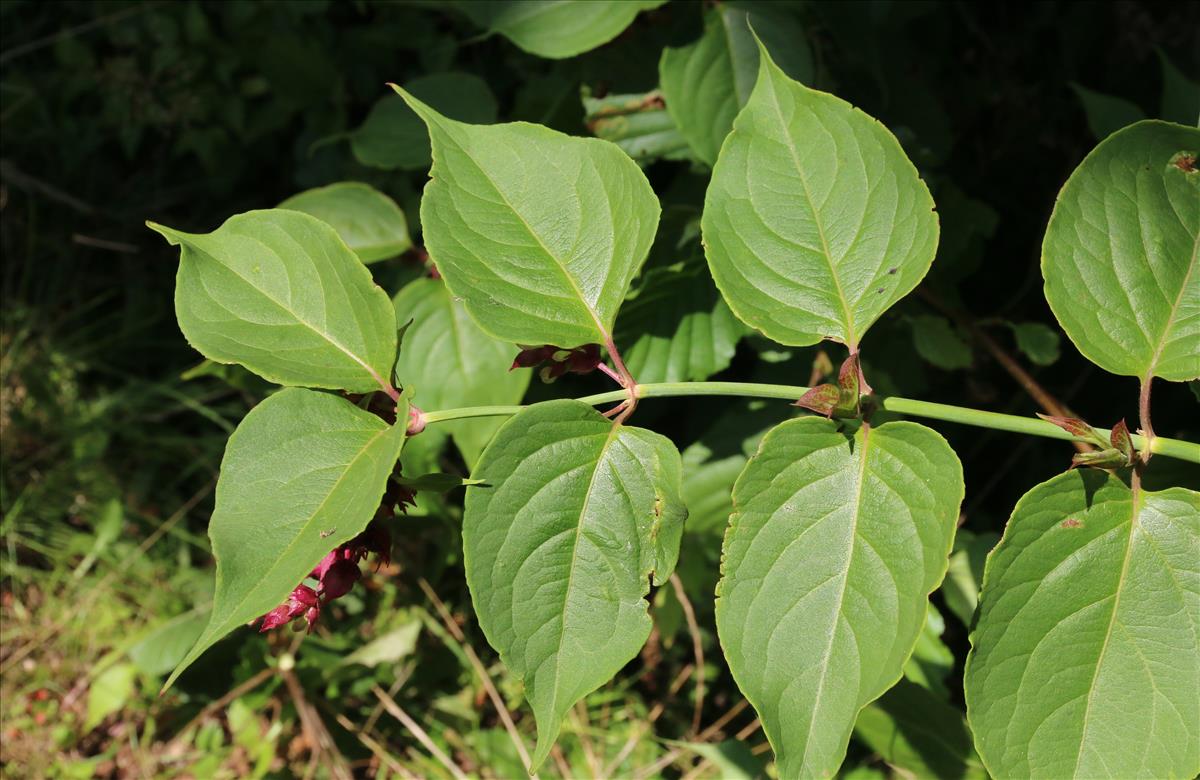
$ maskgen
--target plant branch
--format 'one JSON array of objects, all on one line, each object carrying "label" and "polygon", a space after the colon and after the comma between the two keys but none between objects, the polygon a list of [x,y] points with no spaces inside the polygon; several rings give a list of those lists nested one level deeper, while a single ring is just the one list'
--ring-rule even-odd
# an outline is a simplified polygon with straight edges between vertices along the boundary
[{"label": "plant branch", "polygon": [[[894,396],[876,396],[880,408],[902,415],[932,419],[977,427],[1067,441],[1082,441],[1053,424],[1036,418],[1006,414]],[[802,386],[730,382],[672,382],[636,385],[636,398],[700,396],[726,396],[764,398],[794,401],[810,389]],[[1146,436],[1132,435],[1133,443],[1139,450],[1200,464],[1200,444],[1153,435],[1148,443]],[[424,415],[428,424],[475,417],[510,416],[520,412],[524,406],[479,406],[428,412]],[[629,394],[625,389],[583,397],[576,399],[591,406],[623,401]],[[1098,429],[1104,435],[1108,435],[1108,430]]]},{"label": "plant branch", "polygon": [[1148,376],[1142,380],[1139,395],[1139,425],[1141,435],[1145,441],[1145,445],[1138,448],[1143,466],[1148,463],[1155,449],[1156,437],[1154,433],[1151,421],[1151,387],[1154,376]]},{"label": "plant branch", "polygon": [[[918,294],[930,305],[951,319],[961,328],[967,331],[975,341],[983,347],[1033,400],[1050,416],[1072,417],[1076,416],[1069,408],[1041,386],[1027,370],[976,323],[972,318],[947,304],[925,287],[919,287]],[[1095,448],[1083,442],[1073,442],[1079,452],[1090,452]]]}]

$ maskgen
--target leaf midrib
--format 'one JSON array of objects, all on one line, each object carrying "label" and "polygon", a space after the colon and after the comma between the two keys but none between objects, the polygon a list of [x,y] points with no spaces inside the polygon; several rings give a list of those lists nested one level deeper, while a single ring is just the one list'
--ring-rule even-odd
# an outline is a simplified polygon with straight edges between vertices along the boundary
[{"label": "leaf midrib", "polygon": [[[351,472],[357,463],[374,445],[381,437],[386,435],[393,430],[394,426],[386,426],[369,439],[348,463],[319,504],[308,516],[304,521],[301,530],[294,535],[292,539],[276,557],[272,564],[263,575],[260,581],[265,580],[274,572],[284,558],[290,553],[312,521],[325,507],[330,498],[338,489],[347,475]],[[250,589],[233,607],[227,614],[235,613],[242,608],[254,589]],[[219,627],[223,630],[229,630],[229,621],[225,620]],[[221,569],[218,565],[218,576]],[[205,631],[206,635],[211,632]]]},{"label": "leaf midrib", "polygon": [[[578,297],[580,302],[593,321],[602,341],[607,341],[610,336],[608,330],[602,323],[597,313],[590,303],[562,260],[547,247],[543,239],[510,200],[507,195],[489,173],[462,144],[449,133],[443,131],[446,138],[450,138],[475,166],[506,206],[517,218],[520,223],[558,270]],[[590,164],[591,160],[589,155],[587,159]],[[574,345],[560,345],[565,347]]]},{"label": "leaf midrib", "polygon": [[[251,289],[285,313],[291,316],[298,322],[320,336],[333,346],[367,371],[371,378],[375,380],[381,387],[386,386],[379,374],[363,359],[312,323],[301,317],[299,313],[291,309],[256,285],[249,279],[241,274],[233,267],[223,262],[210,252],[194,247],[196,251],[205,255],[239,279]],[[254,236],[245,234],[240,235],[258,244],[275,257],[280,257],[277,253],[260,240]]]},{"label": "leaf midrib", "polygon": [[1179,292],[1169,311],[1166,324],[1147,368],[1143,381],[1149,382],[1154,377],[1159,359],[1169,340],[1170,333],[1177,322],[1176,315],[1194,271],[1197,267],[1200,256],[1200,231],[1197,231],[1193,244],[1193,251],[1190,263],[1181,284]]},{"label": "leaf midrib", "polygon": [[782,134],[796,170],[806,199],[813,215],[813,222],[817,229],[822,248],[822,256],[826,259],[845,320],[847,345],[853,353],[857,348],[857,342],[854,335],[854,324],[853,317],[844,294],[828,243],[818,208],[812,196],[788,125],[783,116],[774,79],[772,78],[770,91],[776,115],[784,131]]},{"label": "leaf midrib", "polygon": [[1138,526],[1138,518],[1144,493],[1140,490],[1132,494],[1131,507],[1130,528],[1125,552],[1115,589],[1114,600],[1109,622],[1106,628],[1103,641],[1092,678],[1089,684],[1079,741],[1079,747],[1072,776],[1077,776],[1087,742],[1088,727],[1096,688],[1096,683],[1106,655],[1117,619],[1125,581],[1127,576]]},{"label": "leaf midrib", "polygon": [[861,461],[854,499],[854,511],[849,535],[850,547],[836,605],[833,611],[833,624],[829,633],[829,641],[818,666],[823,672],[820,676],[805,741],[804,765],[808,764],[808,749],[811,741],[828,675],[827,670],[833,647],[848,585],[850,571],[852,567],[856,545],[858,523],[860,518],[862,498],[870,446],[870,430],[864,425],[861,452]]}]

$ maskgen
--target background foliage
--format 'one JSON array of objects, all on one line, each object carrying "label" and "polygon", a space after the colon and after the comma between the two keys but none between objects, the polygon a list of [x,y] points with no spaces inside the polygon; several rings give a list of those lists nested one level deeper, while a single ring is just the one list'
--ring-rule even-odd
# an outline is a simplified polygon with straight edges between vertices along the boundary
[{"label": "background foliage", "polygon": [[[14,2],[0,3],[0,163],[3,266],[0,533],[3,538],[0,765],[11,776],[208,776],[450,775],[415,735],[420,730],[461,768],[484,777],[520,776],[520,760],[483,682],[488,678],[530,744],[534,726],[470,610],[461,563],[461,493],[423,494],[398,533],[394,561],[339,605],[314,636],[240,633],[214,647],[161,699],[158,686],[205,624],[211,561],[205,530],[224,440],[267,387],[245,372],[200,363],[173,323],[174,252],[141,226],[146,218],[202,234],[235,212],[274,206],[302,190],[348,180],[367,182],[397,200],[420,246],[418,200],[429,162],[425,129],[384,84],[393,81],[449,116],[472,122],[532,120],[575,135],[611,137],[641,160],[663,207],[663,226],[646,271],[699,257],[696,224],[708,182],[656,97],[662,51],[692,45],[704,34],[704,4],[676,0],[638,15],[610,44],[568,59],[540,59],[516,19],[480,3]],[[1060,3],[991,8],[962,3],[808,3],[720,6],[767,19],[787,72],[865,109],[894,131],[930,186],[943,224],[938,257],[926,282],[874,326],[869,374],[878,391],[1023,414],[1044,410],[1005,364],[1018,363],[1056,400],[1091,420],[1135,418],[1136,381],[1102,373],[1055,336],[1038,269],[1040,241],[1057,191],[1096,139],[1143,115],[1195,123],[1200,13],[1192,4]],[[635,423],[670,436],[684,451],[683,492],[691,513],[677,570],[683,589],[656,589],[650,643],[621,675],[566,715],[560,749],[543,775],[722,776],[757,773],[765,743],[720,657],[711,605],[729,486],[764,429],[789,415],[781,405],[708,399],[641,404]],[[861,717],[843,771],[849,776],[979,776],[964,729],[960,764],[926,766],[912,720],[938,718],[946,735],[961,729],[962,667],[979,566],[1020,494],[1066,466],[1069,448],[938,425],[962,458],[968,497],[956,552],[903,685]],[[802,383],[829,357],[747,336],[700,280],[683,274],[677,314],[648,299],[639,309],[642,325],[616,337],[645,381],[705,377]],[[1159,435],[1197,438],[1197,401],[1185,385],[1159,383],[1154,404]],[[442,435],[413,439],[405,455],[460,473],[483,445],[453,428],[460,455]],[[370,266],[375,279],[391,294],[426,271],[416,249]],[[565,377],[551,387],[534,380],[526,398],[539,399],[609,389],[602,376]],[[665,337],[680,318],[712,336],[713,352],[678,354]],[[409,341],[431,384],[474,369],[438,365],[434,335]],[[447,320],[460,315],[453,301],[430,301]],[[1175,472],[1171,481],[1196,488],[1198,474]],[[1182,465],[1157,457],[1147,476]]]}]

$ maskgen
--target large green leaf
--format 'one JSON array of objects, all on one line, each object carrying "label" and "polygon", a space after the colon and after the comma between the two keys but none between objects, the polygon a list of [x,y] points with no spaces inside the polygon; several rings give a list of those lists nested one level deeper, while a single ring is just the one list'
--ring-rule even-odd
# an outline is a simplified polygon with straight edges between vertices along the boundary
[{"label": "large green leaf", "polygon": [[404,214],[392,199],[367,184],[356,182],[340,182],[299,193],[282,202],[278,208],[304,212],[329,224],[363,263],[370,263],[399,255],[412,246]]},{"label": "large green leaf", "polygon": [[998,778],[1192,778],[1200,771],[1200,494],[1180,488],[1135,494],[1120,479],[1099,471],[1082,469],[1062,474],[1034,488],[1018,502],[999,546],[989,555],[965,679],[968,715],[979,751],[991,774]]},{"label": "large green leaf", "polygon": [[[393,94],[382,98],[375,103],[362,125],[350,134],[351,149],[357,160],[365,165],[383,169],[419,170],[428,167],[431,159],[429,137],[421,120],[399,96]],[[496,121],[498,109],[496,100],[486,82],[473,74],[450,72],[419,77],[404,84],[404,88],[445,115],[460,121],[488,125]]]},{"label": "large green leaf", "polygon": [[[1074,171],[1060,192],[1045,235],[1042,262],[1046,298],[1067,335],[1087,358],[1111,373],[1146,378],[1156,376],[1177,382],[1200,377],[1200,176],[1194,162],[1200,154],[1200,129],[1144,120],[1112,135],[1099,144]],[[1193,164],[1189,167],[1181,153],[1192,156]]]},{"label": "large green leaf", "polygon": [[934,431],[911,422],[893,422],[848,436],[829,420],[809,416],[785,422],[770,431],[734,486],[734,510],[726,537],[716,610],[717,627],[725,655],[737,684],[758,713],[776,755],[781,778],[831,776],[841,764],[858,711],[893,685],[899,678],[926,619],[927,598],[944,576],[963,491],[961,467],[949,445]]},{"label": "large green leaf", "polygon": [[811,56],[802,30],[790,16],[767,4],[721,3],[706,14],[704,33],[700,39],[686,46],[664,49],[659,66],[660,79],[667,109],[681,133],[698,157],[710,166],[716,162],[722,142],[732,127],[735,116],[750,98],[759,66],[758,48],[751,30],[751,25],[776,56],[782,56],[780,64],[788,76],[807,82],[812,76]]},{"label": "large green leaf", "polygon": [[[469,406],[518,404],[521,400],[530,381],[529,369],[509,370],[518,347],[498,341],[484,333],[467,314],[463,305],[454,299],[441,281],[424,277],[407,284],[394,299],[398,323],[413,321],[405,332],[403,347],[397,363],[397,376],[415,391],[414,402],[427,411]],[[426,433],[448,431],[470,465],[474,463],[502,421],[494,418],[478,418],[440,424]]]},{"label": "large green leaf", "polygon": [[890,766],[900,770],[899,777],[936,778],[947,780],[984,780],[987,775],[972,745],[971,736],[962,713],[928,690],[907,680],[901,680],[878,700],[862,710],[855,724],[855,736],[883,758]]},{"label": "large green leaf", "polygon": [[894,136],[877,121],[833,95],[812,90],[784,75],[760,46],[759,76],[753,92],[722,148],[706,197],[702,228],[711,271],[731,308],[743,321],[780,343],[803,347],[829,337],[856,349],[867,328],[891,305],[914,288],[928,270],[935,253],[939,228],[931,196]]},{"label": "large green leaf", "polygon": [[[223,460],[209,532],[217,568],[212,613],[208,626],[167,681],[167,686],[209,647],[231,631],[277,607],[331,549],[361,533],[374,514],[404,442],[405,425],[392,426],[338,396],[291,387],[271,396],[252,409],[230,438]],[[407,406],[402,399],[397,410],[397,419],[407,420]]]},{"label": "large green leaf", "polygon": [[700,260],[699,265],[689,264],[681,268],[655,268],[646,273],[638,293],[624,305],[617,329],[616,342],[630,372],[642,383],[689,381],[700,381],[728,367],[745,327],[732,315]]},{"label": "large green leaf", "polygon": [[266,379],[277,383],[365,392],[379,389],[392,368],[397,341],[394,313],[387,295],[373,283],[370,273],[330,226],[312,216],[295,211],[276,209],[249,212],[232,217],[211,234],[189,234],[151,223],[147,224],[182,250],[176,283],[175,304],[178,322],[187,340],[200,352],[217,363],[238,363]]},{"label": "large green leaf", "polygon": [[565,348],[608,340],[617,311],[632,280],[647,256],[658,223],[659,203],[638,165],[615,145],[598,139],[573,138],[541,126],[519,123],[475,127],[446,118],[402,90],[405,98],[426,122],[433,142],[434,164],[421,203],[421,220],[427,248],[453,294],[462,300],[471,316],[495,338],[522,344],[551,343]]},{"label": "large green leaf", "polygon": [[461,6],[474,21],[494,33],[500,33],[525,51],[545,58],[560,59],[574,56],[597,47],[613,39],[629,25],[640,11],[661,6],[667,0],[492,0],[486,3],[471,2]]},{"label": "large green leaf", "polygon": [[539,734],[533,769],[545,759],[559,731],[563,716],[578,700],[607,681],[638,652],[652,629],[646,601],[651,575],[661,584],[673,570],[686,511],[680,500],[681,465],[678,453],[669,439],[645,430],[615,425],[594,410],[578,401],[560,400],[535,405],[505,423],[489,446],[472,475],[488,485],[468,487],[463,524],[464,557],[468,583],[481,627],[510,670],[525,681],[526,695],[535,713]]}]

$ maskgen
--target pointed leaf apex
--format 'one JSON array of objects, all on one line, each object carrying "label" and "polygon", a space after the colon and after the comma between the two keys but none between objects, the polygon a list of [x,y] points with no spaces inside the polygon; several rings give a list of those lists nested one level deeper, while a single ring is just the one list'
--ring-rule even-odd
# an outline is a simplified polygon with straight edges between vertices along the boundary
[{"label": "pointed leaf apex", "polygon": [[170,245],[175,246],[180,246],[184,238],[189,235],[149,220],[146,220],[145,225],[165,238]]},{"label": "pointed leaf apex", "polygon": [[1132,463],[1135,452],[1128,428],[1124,419],[1122,419],[1113,427],[1110,433],[1110,442],[1113,448],[1121,452],[1127,461],[1127,465]]},{"label": "pointed leaf apex", "polygon": [[1059,427],[1076,437],[1085,439],[1103,449],[1108,448],[1110,443],[1091,426],[1084,421],[1076,418],[1046,415],[1038,413],[1038,417]]},{"label": "pointed leaf apex", "polygon": [[428,126],[435,122],[440,123],[442,122],[453,121],[444,116],[427,104],[423,102],[399,85],[389,82],[388,86],[392,88],[422,120]]},{"label": "pointed leaf apex", "polygon": [[840,397],[839,387],[832,384],[822,384],[809,389],[804,395],[792,404],[809,410],[831,419]]}]

